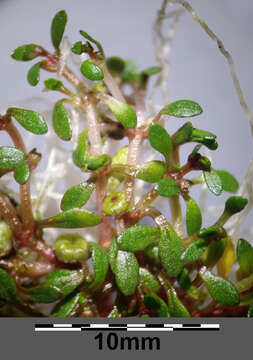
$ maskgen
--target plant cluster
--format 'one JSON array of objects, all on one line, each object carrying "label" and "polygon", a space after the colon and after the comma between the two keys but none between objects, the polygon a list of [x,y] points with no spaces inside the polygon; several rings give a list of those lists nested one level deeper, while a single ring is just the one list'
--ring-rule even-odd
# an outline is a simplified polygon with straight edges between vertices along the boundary
[{"label": "plant cluster", "polygon": [[[218,146],[215,134],[195,127],[191,121],[187,121],[172,135],[163,126],[167,118],[192,118],[201,114],[203,110],[199,104],[190,100],[180,100],[167,104],[154,116],[146,116],[145,104],[149,79],[162,70],[156,65],[139,72],[133,61],[114,56],[107,58],[101,43],[84,31],[79,31],[82,39],[73,44],[71,51],[81,59],[80,64],[81,79],[68,67],[64,59],[66,50],[62,44],[67,18],[65,11],[58,11],[51,24],[51,37],[54,48],[53,54],[36,44],[24,44],[13,51],[12,58],[18,61],[28,61],[39,59],[28,72],[27,79],[32,87],[39,83],[41,69],[57,75],[44,81],[45,89],[59,93],[62,97],[55,103],[52,114],[52,126],[57,136],[63,141],[71,141],[74,126],[68,110],[72,107],[81,112],[84,126],[72,151],[73,165],[79,168],[84,180],[68,189],[62,196],[59,213],[44,219],[39,212],[34,213],[31,201],[30,182],[42,156],[35,148],[28,152],[15,122],[31,133],[44,136],[49,129],[42,115],[32,110],[11,107],[0,118],[0,130],[7,132],[13,142],[12,146],[0,146],[0,176],[12,173],[20,189],[20,202],[15,201],[11,194],[2,191],[0,195],[0,311],[3,316],[45,316],[41,304],[51,304],[48,315],[54,317],[174,317],[229,316],[251,316],[253,312],[253,249],[249,242],[239,238],[236,250],[223,225],[234,215],[243,210],[249,200],[235,195],[226,200],[223,211],[212,226],[203,227],[200,207],[191,195],[192,188],[205,183],[210,191],[218,197],[223,191],[236,194],[238,189],[238,181],[227,171],[214,169],[209,158],[201,154],[202,146],[214,151]],[[43,232],[45,228],[82,229],[88,227],[97,227],[97,240],[90,242],[77,232],[61,233],[51,245],[45,241]],[[128,139],[128,144],[112,155],[104,151],[104,143]],[[140,164],[140,154],[144,144],[148,144],[156,159]],[[193,142],[193,149],[185,163],[181,165],[179,153],[182,146]],[[165,201],[170,207],[171,221],[152,203],[157,199]],[[87,210],[86,205],[95,193],[96,210]],[[238,269],[234,283],[228,279],[232,269],[237,264]],[[136,181],[144,183],[137,196]],[[144,225],[142,220],[147,217],[152,219],[149,225]],[[183,217],[181,206],[182,200],[186,206],[186,213]],[[64,81],[68,81],[74,90],[69,89]],[[187,177],[196,172],[197,176],[192,178]]]}]

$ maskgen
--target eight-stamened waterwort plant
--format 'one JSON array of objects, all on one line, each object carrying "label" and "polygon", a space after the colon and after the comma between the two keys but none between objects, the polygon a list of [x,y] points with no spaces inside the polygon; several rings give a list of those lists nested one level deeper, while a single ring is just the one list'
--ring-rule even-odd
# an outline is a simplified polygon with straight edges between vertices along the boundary
[{"label": "eight-stamened waterwort plant", "polygon": [[[155,66],[139,71],[133,62],[116,56],[107,57],[101,44],[85,31],[80,30],[80,39],[70,47],[63,36],[67,20],[66,12],[62,10],[55,15],[51,25],[51,38],[55,50],[51,53],[38,44],[25,44],[15,49],[11,57],[18,61],[36,61],[29,70],[27,80],[32,87],[39,84],[41,70],[55,74],[44,82],[45,89],[59,93],[60,97],[53,107],[52,125],[56,135],[64,142],[74,140],[71,155],[72,166],[78,168],[84,180],[67,189],[61,196],[60,211],[51,217],[44,217],[40,211],[47,189],[47,185],[38,198],[35,207],[31,197],[30,184],[42,156],[36,149],[27,149],[15,122],[31,133],[43,136],[48,132],[48,126],[42,115],[31,110],[12,107],[0,116],[0,129],[9,135],[12,145],[0,147],[0,177],[12,176],[19,185],[19,200],[14,199],[12,192],[5,189],[0,192],[0,311],[2,316],[104,317],[152,317],[253,316],[253,248],[245,239],[239,239],[235,248],[226,226],[227,221],[246,207],[248,199],[237,195],[229,197],[215,223],[208,227],[203,226],[200,207],[191,195],[192,188],[205,184],[216,197],[224,191],[236,194],[239,186],[237,181],[228,171],[215,169],[209,158],[203,155],[203,147],[215,151],[219,147],[214,133],[194,127],[194,118],[204,111],[196,101],[182,99],[166,104],[153,116],[146,109],[146,97],[150,76],[162,76],[163,66]],[[172,135],[164,128],[168,118],[173,122],[178,118],[186,118],[186,122]],[[76,75],[65,63],[69,55],[80,59],[80,76]],[[60,233],[49,243],[45,240],[46,228],[71,229]],[[184,163],[180,163],[180,150],[186,143],[193,143],[193,149]],[[141,149],[148,146],[153,155],[153,160],[140,163]],[[163,200],[171,209],[165,215],[153,204],[155,200]],[[95,228],[93,241],[87,240],[83,235],[90,226]],[[165,0],[158,17],[156,27],[164,14],[167,1]],[[237,263],[236,279],[233,283],[230,276]],[[124,146],[115,152],[116,144],[124,139]],[[142,219],[151,218],[149,225],[143,225]],[[109,144],[114,144],[112,152],[105,151]],[[185,202],[186,213],[182,214],[181,203]],[[72,119],[73,112],[79,120],[79,124]],[[189,4],[183,2],[183,6],[190,12]],[[52,304],[46,311],[42,304]],[[96,205],[89,206],[93,197]],[[177,18],[181,11],[172,14]]]}]

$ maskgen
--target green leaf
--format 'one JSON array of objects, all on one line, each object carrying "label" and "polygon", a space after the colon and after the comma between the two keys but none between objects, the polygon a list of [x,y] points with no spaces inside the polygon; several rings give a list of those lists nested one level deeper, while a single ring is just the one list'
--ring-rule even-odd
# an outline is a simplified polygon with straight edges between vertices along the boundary
[{"label": "green leaf", "polygon": [[157,74],[161,72],[162,68],[158,66],[152,66],[150,67],[149,67],[145,69],[141,72],[141,74],[147,76],[151,76]]},{"label": "green leaf", "polygon": [[203,260],[204,264],[208,267],[212,267],[216,264],[223,254],[224,251],[226,247],[227,241],[227,239],[225,238],[220,239],[222,240],[216,241],[212,241],[208,246],[206,250],[203,255]]},{"label": "green leaf", "polygon": [[23,152],[19,150],[14,147],[0,147],[0,170],[8,171],[14,169],[24,161],[26,156]]},{"label": "green leaf", "polygon": [[226,235],[226,232],[225,234],[224,229],[218,226],[209,226],[211,227],[204,228],[199,232],[198,237],[205,238],[203,239],[219,238],[222,236]]},{"label": "green leaf", "polygon": [[118,251],[118,247],[116,238],[115,237],[112,241],[108,250],[108,258],[109,264],[113,273],[115,273],[116,269],[116,260]]},{"label": "green leaf", "polygon": [[232,215],[237,213],[243,210],[247,204],[248,202],[248,200],[247,199],[240,196],[233,196],[228,199],[227,200],[225,204],[225,210],[228,214]]},{"label": "green leaf", "polygon": [[72,132],[71,125],[68,113],[63,105],[61,100],[57,102],[56,103],[53,110],[53,127],[57,135],[63,140],[68,141],[70,140],[72,136]]},{"label": "green leaf", "polygon": [[146,248],[150,245],[154,245],[157,244],[160,236],[160,229],[155,227],[142,225],[138,225],[131,227],[126,230],[119,236],[118,241],[118,245],[120,250],[130,251],[132,252],[144,250]]},{"label": "green leaf", "polygon": [[43,227],[60,228],[81,228],[86,227],[95,226],[101,223],[101,218],[98,214],[92,213],[86,210],[70,209],[71,210],[64,211],[52,217],[46,219],[39,222],[39,225]]},{"label": "green leaf", "polygon": [[125,61],[119,57],[115,56],[113,56],[106,59],[106,64],[109,71],[113,76],[120,75],[121,75],[124,70],[125,66]]},{"label": "green leaf", "polygon": [[126,296],[133,295],[138,284],[139,280],[139,265],[133,253],[128,252],[119,250],[117,255],[115,267],[115,277],[116,283],[121,292]]},{"label": "green leaf", "polygon": [[91,61],[89,60],[85,60],[81,65],[80,70],[83,75],[90,80],[94,81],[99,80],[103,80],[104,76],[103,72],[100,67]]},{"label": "green leaf", "polygon": [[28,83],[32,86],[36,86],[39,82],[40,78],[40,72],[41,62],[37,62],[39,63],[34,64],[30,69],[27,75],[27,79]]},{"label": "green leaf", "polygon": [[139,78],[139,74],[137,72],[137,68],[135,62],[132,60],[126,60],[124,69],[122,73],[122,81],[125,82],[133,83],[138,82]]},{"label": "green leaf", "polygon": [[176,131],[176,133],[174,133],[172,137],[172,141],[174,145],[178,145],[183,144],[187,142],[191,141],[193,127],[191,122],[186,122],[185,124]]},{"label": "green leaf", "polygon": [[108,258],[106,252],[103,250],[104,249],[95,243],[90,243],[91,250],[92,254],[92,261],[94,276],[93,280],[89,287],[93,291],[98,289],[101,285],[102,286],[105,280],[108,270],[109,263],[108,262]]},{"label": "green leaf", "polygon": [[80,34],[85,38],[91,42],[97,45],[98,48],[101,52],[102,48],[101,43],[96,40],[92,37],[86,32],[82,30],[80,30]]},{"label": "green leaf", "polygon": [[72,49],[71,49],[74,54],[80,55],[82,53],[83,47],[82,42],[80,41],[76,42],[75,42],[72,47]]},{"label": "green leaf", "polygon": [[8,272],[0,268],[0,299],[7,302],[14,302],[16,299],[18,295],[17,288],[15,283],[13,279],[8,273]]},{"label": "green leaf", "polygon": [[90,251],[89,244],[87,240],[81,236],[77,234],[69,234],[65,233],[58,236],[56,240],[54,245],[55,249],[55,254],[59,260],[65,263],[74,263],[87,260],[90,255]]},{"label": "green leaf", "polygon": [[14,177],[17,183],[21,184],[21,185],[26,183],[28,181],[30,173],[29,168],[29,167],[26,161],[23,161],[15,168],[14,173]]},{"label": "green leaf", "polygon": [[44,284],[29,289],[28,291],[29,297],[32,301],[39,303],[51,303],[56,301],[60,299],[62,295],[61,290],[56,287],[49,285]]},{"label": "green leaf", "polygon": [[107,317],[110,318],[121,318],[121,315],[117,307],[118,306],[114,306],[112,310]]},{"label": "green leaf", "polygon": [[222,185],[223,190],[228,192],[235,193],[238,191],[239,185],[239,184],[234,176],[228,172],[224,170],[216,170],[217,173],[221,179]]},{"label": "green leaf", "polygon": [[41,303],[50,303],[55,301],[59,299],[63,299],[74,291],[84,280],[84,275],[83,271],[79,270],[75,270],[59,269],[61,270],[56,270],[50,273],[47,277],[43,284],[32,288],[28,289],[28,294],[31,299],[36,302]]},{"label": "green leaf", "polygon": [[170,315],[170,317],[191,317],[191,316],[186,308],[183,304],[178,297],[176,292],[174,288],[171,288],[167,290],[168,302],[168,307]]},{"label": "green leaf", "polygon": [[73,317],[76,313],[77,310],[80,305],[80,301],[82,300],[83,296],[83,294],[79,292],[78,292],[74,294],[71,294],[67,297],[59,304],[57,306],[53,313],[49,316],[54,317],[64,318],[67,317]]},{"label": "green leaf", "polygon": [[0,221],[0,258],[4,257],[10,253],[12,249],[13,245],[12,242],[13,234],[11,229],[8,224],[3,221]]},{"label": "green leaf", "polygon": [[241,238],[238,242],[237,245],[237,251],[236,249],[237,255],[237,259],[240,266],[240,269],[244,275],[248,276],[249,275],[253,272],[253,248],[249,242]]},{"label": "green leaf", "polygon": [[179,100],[169,104],[162,109],[162,114],[170,115],[176,117],[191,117],[195,116],[200,115],[203,111],[199,104],[193,101],[187,100]]},{"label": "green leaf", "polygon": [[151,272],[145,268],[140,267],[139,270],[139,281],[140,285],[144,288],[144,292],[146,288],[147,289],[152,292],[158,292],[160,288],[160,284],[159,283]]},{"label": "green leaf", "polygon": [[161,126],[157,124],[151,124],[149,128],[148,133],[148,137],[151,145],[154,149],[158,151],[164,155],[167,161],[169,161],[171,156],[172,150],[172,145],[171,138],[166,129]]},{"label": "green leaf", "polygon": [[212,133],[208,132],[204,130],[193,128],[192,131],[191,141],[196,142],[198,142],[204,145],[210,149],[211,150],[216,150],[218,146],[218,144],[216,140],[216,135]]},{"label": "green leaf", "polygon": [[160,264],[160,262],[158,246],[155,246],[151,245],[146,248],[144,253],[145,255],[151,263],[156,264]]},{"label": "green leaf", "polygon": [[58,91],[64,86],[62,82],[59,80],[52,78],[48,78],[50,79],[46,79],[44,82],[45,87],[49,90],[53,90]]},{"label": "green leaf", "polygon": [[48,128],[46,123],[42,116],[38,113],[31,110],[27,110],[18,108],[9,108],[8,110],[8,114],[9,114],[17,120],[21,126],[22,126],[27,130],[33,133],[33,134],[37,134],[42,135],[48,132]]},{"label": "green leaf", "polygon": [[182,271],[179,275],[177,280],[182,289],[190,296],[195,299],[199,299],[200,295],[200,292],[198,288],[193,285],[190,279],[189,273],[187,269],[185,268],[184,267]]},{"label": "green leaf", "polygon": [[181,256],[181,261],[182,259],[183,264],[186,264],[194,262],[200,258],[203,254],[207,247],[207,244],[205,240],[203,239],[199,239],[194,242],[187,247]]},{"label": "green leaf", "polygon": [[32,60],[38,56],[38,52],[34,50],[38,47],[37,46],[36,44],[25,44],[27,45],[23,45],[15,49],[11,56],[14,59],[18,61],[28,61]]},{"label": "green leaf", "polygon": [[149,182],[156,182],[162,179],[165,173],[165,163],[161,161],[155,160],[146,163],[137,167],[136,176],[136,178]]},{"label": "green leaf", "polygon": [[247,317],[253,317],[253,305],[251,305],[248,311]]},{"label": "green leaf", "polygon": [[72,187],[66,191],[61,201],[61,209],[65,211],[74,208],[79,208],[86,204],[89,199],[95,188],[94,184],[81,183]]},{"label": "green leaf", "polygon": [[159,183],[155,186],[155,190],[160,196],[169,197],[176,195],[180,193],[180,187],[179,183],[175,180],[171,179],[163,179],[159,181]]},{"label": "green leaf", "polygon": [[157,312],[157,316],[160,317],[170,317],[169,311],[167,306],[165,302],[158,296],[155,294],[149,294],[145,296],[144,297],[144,304],[146,308],[150,310],[154,310]]},{"label": "green leaf", "polygon": [[87,170],[91,170],[92,171],[97,170],[102,168],[108,164],[110,160],[110,156],[106,154],[103,154],[99,156],[88,156],[86,160],[86,166],[83,168],[87,167]]},{"label": "green leaf", "polygon": [[104,94],[103,98],[105,102],[117,119],[125,128],[135,128],[137,124],[137,117],[135,111],[132,107],[127,104],[117,100],[114,98],[110,96]]},{"label": "green leaf", "polygon": [[222,187],[222,183],[221,179],[218,174],[214,169],[211,169],[211,171],[204,171],[204,178],[207,185],[210,191],[217,196],[221,194],[223,189]]},{"label": "green leaf", "polygon": [[86,161],[88,148],[88,141],[87,134],[88,130],[86,129],[85,129],[80,134],[78,138],[78,143],[76,148],[73,152],[72,157],[72,159],[75,165],[80,168],[84,167],[86,165]]},{"label": "green leaf", "polygon": [[126,212],[129,206],[129,201],[125,191],[120,190],[116,190],[108,194],[105,198],[103,202],[102,209],[105,214],[109,216],[113,216]]},{"label": "green leaf", "polygon": [[189,196],[187,196],[186,198],[185,196],[186,208],[186,224],[187,232],[189,236],[199,231],[201,227],[202,223],[202,217],[200,209],[196,202]]},{"label": "green leaf", "polygon": [[239,304],[240,302],[240,298],[236,288],[231,282],[213,274],[209,271],[208,272],[204,266],[200,271],[200,275],[202,278],[211,296],[217,303],[229,306],[235,306]]},{"label": "green leaf", "polygon": [[58,49],[60,45],[64,32],[67,21],[67,15],[65,11],[64,10],[60,10],[54,17],[51,26],[51,39],[55,49]]},{"label": "green leaf", "polygon": [[171,226],[167,223],[161,227],[161,239],[158,247],[159,251],[159,255],[161,262],[169,277],[178,276],[182,268],[183,264],[181,258],[181,256],[184,251],[184,247],[181,240],[177,234]]}]

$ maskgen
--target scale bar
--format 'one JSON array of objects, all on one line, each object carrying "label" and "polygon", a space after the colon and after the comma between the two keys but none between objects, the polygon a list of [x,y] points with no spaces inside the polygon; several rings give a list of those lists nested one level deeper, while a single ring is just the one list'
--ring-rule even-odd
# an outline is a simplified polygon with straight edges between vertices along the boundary
[{"label": "scale bar", "polygon": [[197,323],[189,324],[127,324],[98,324],[100,323],[92,324],[57,324],[51,323],[53,324],[44,324],[35,324],[34,330],[37,332],[42,331],[79,331],[92,331],[90,332],[99,331],[125,331],[140,332],[153,331],[157,332],[186,331],[220,331],[220,324],[195,324]]}]

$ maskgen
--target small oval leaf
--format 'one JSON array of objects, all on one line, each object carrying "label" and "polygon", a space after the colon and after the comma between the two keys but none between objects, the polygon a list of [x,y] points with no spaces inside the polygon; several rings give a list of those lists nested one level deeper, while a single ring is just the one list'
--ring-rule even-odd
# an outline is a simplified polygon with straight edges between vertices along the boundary
[{"label": "small oval leaf", "polygon": [[29,71],[27,75],[27,79],[28,83],[32,86],[36,86],[39,82],[40,78],[40,70],[41,62],[37,62],[39,63],[34,64]]},{"label": "small oval leaf", "polygon": [[63,10],[61,10],[55,15],[52,21],[51,28],[51,39],[54,46],[57,50],[59,48],[64,32],[67,21],[67,15],[65,11]]},{"label": "small oval leaf", "polygon": [[55,254],[59,260],[65,263],[74,263],[87,260],[89,258],[90,254],[89,244],[87,240],[81,236],[77,234],[69,234],[65,233],[58,236],[56,240],[54,245],[55,249]]},{"label": "small oval leaf", "polygon": [[203,110],[198,103],[195,102],[190,100],[179,100],[169,104],[162,109],[162,114],[170,115],[176,117],[191,117],[199,115],[203,112]]},{"label": "small oval leaf", "polygon": [[183,265],[181,258],[181,256],[184,251],[184,247],[181,240],[177,234],[171,226],[167,222],[167,225],[161,227],[161,239],[158,247],[159,251],[159,256],[162,264],[167,273],[167,275],[171,277],[178,276],[182,269]]},{"label": "small oval leaf", "polygon": [[217,173],[221,179],[222,183],[223,190],[228,192],[235,193],[238,191],[239,185],[239,184],[235,177],[230,173],[224,170],[216,170]]},{"label": "small oval leaf", "polygon": [[145,296],[144,297],[144,304],[146,308],[150,310],[154,310],[157,312],[157,316],[160,317],[170,317],[169,311],[167,306],[165,302],[158,296],[157,295],[152,293]]},{"label": "small oval leaf", "polygon": [[108,194],[105,198],[103,202],[102,209],[105,214],[109,216],[113,216],[118,215],[124,212],[126,212],[129,206],[129,201],[125,191],[120,190],[116,190]]},{"label": "small oval leaf", "polygon": [[221,240],[217,241],[212,241],[208,246],[206,250],[203,254],[203,260],[204,264],[208,267],[213,267],[219,260],[222,256],[226,247],[227,242],[227,238],[222,238]]},{"label": "small oval leaf", "polygon": [[81,65],[80,70],[83,75],[84,76],[90,80],[94,81],[99,80],[103,80],[104,76],[103,72],[100,67],[91,61],[89,60],[85,60]]},{"label": "small oval leaf", "polygon": [[84,129],[80,134],[78,138],[78,143],[76,148],[73,152],[72,157],[72,159],[75,165],[80,168],[84,167],[86,165],[86,161],[87,155],[88,146],[87,129]]},{"label": "small oval leaf", "polygon": [[203,239],[199,239],[194,242],[187,247],[181,256],[181,259],[184,264],[195,262],[197,260],[202,256],[207,247],[207,244],[205,240]]},{"label": "small oval leaf", "polygon": [[83,297],[82,293],[78,292],[76,294],[72,294],[64,299],[61,303],[57,305],[56,309],[54,311],[50,316],[53,317],[65,318],[66,317],[71,317],[75,315],[77,310]]},{"label": "small oval leaf", "polygon": [[237,246],[237,251],[236,249],[237,255],[237,259],[240,266],[240,269],[245,276],[250,275],[253,271],[253,248],[249,242],[241,238],[242,239],[239,239]]},{"label": "small oval leaf", "polygon": [[39,55],[37,51],[35,51],[37,47],[37,45],[35,44],[25,44],[27,45],[23,45],[15,49],[11,56],[14,59],[18,61],[28,61],[32,60],[38,56]]},{"label": "small oval leaf", "polygon": [[21,184],[21,185],[26,183],[28,181],[30,173],[29,168],[29,167],[26,161],[23,161],[15,168],[14,173],[14,177],[17,183]]},{"label": "small oval leaf", "polygon": [[188,195],[185,201],[186,201],[186,224],[187,232],[189,236],[199,231],[201,227],[202,223],[202,217],[200,209],[196,202],[189,196]]},{"label": "small oval leaf", "polygon": [[155,293],[159,291],[160,287],[160,285],[159,283],[151,272],[145,268],[140,267],[139,272],[139,283],[143,288],[145,292],[145,289],[148,289],[148,291],[155,292]]},{"label": "small oval leaf", "polygon": [[53,127],[57,135],[63,140],[68,141],[70,140],[72,136],[72,132],[71,125],[68,113],[62,103],[62,101],[58,101],[55,105],[53,111]]},{"label": "small oval leaf", "polygon": [[63,86],[63,83],[59,80],[52,78],[50,78],[44,81],[44,83],[45,87],[49,90],[59,91]]},{"label": "small oval leaf", "polygon": [[167,161],[169,161],[171,156],[172,150],[172,143],[170,135],[168,133],[165,128],[158,124],[151,124],[148,130],[148,136],[151,146],[156,150],[164,155]]},{"label": "small oval leaf", "polygon": [[179,183],[175,180],[171,179],[163,179],[159,181],[159,183],[155,186],[155,190],[160,196],[169,197],[176,195],[180,193],[180,187]]},{"label": "small oval leaf", "polygon": [[138,284],[139,280],[139,265],[133,253],[128,252],[119,250],[117,255],[115,267],[115,277],[116,283],[121,292],[126,296],[133,295]]},{"label": "small oval leaf", "polygon": [[167,290],[168,302],[168,307],[170,315],[170,317],[191,317],[191,315],[183,304],[178,297],[176,292],[174,288],[171,288]]},{"label": "small oval leaf", "polygon": [[118,239],[118,243],[119,249],[132,252],[144,250],[146,248],[150,245],[154,245],[157,244],[160,236],[160,229],[155,227],[142,225],[137,225],[132,227],[131,227],[126,230],[120,235]]},{"label": "small oval leaf", "polygon": [[106,64],[109,71],[113,76],[119,75],[123,72],[125,67],[125,63],[124,60],[119,57],[115,56],[113,56],[106,59]]},{"label": "small oval leaf", "polygon": [[98,244],[94,243],[90,243],[91,250],[92,256],[92,260],[94,276],[93,280],[89,287],[92,291],[96,290],[103,284],[107,274],[109,265],[107,255],[105,251]]},{"label": "small oval leaf", "polygon": [[240,302],[240,298],[236,288],[231,282],[222,278],[218,276],[213,275],[209,270],[208,272],[204,266],[200,271],[200,275],[202,278],[211,296],[217,303],[229,306],[235,306],[239,304]]},{"label": "small oval leaf", "polygon": [[135,111],[132,107],[127,104],[117,100],[114,98],[110,96],[103,94],[103,98],[105,102],[117,119],[124,127],[129,128],[135,128],[137,124],[137,117]]},{"label": "small oval leaf", "polygon": [[14,147],[0,147],[0,170],[9,171],[7,170],[12,170],[14,169],[24,161],[26,156],[25,155],[22,151],[19,150]]},{"label": "small oval leaf", "polygon": [[13,302],[17,298],[18,294],[16,285],[13,279],[8,273],[8,272],[0,268],[0,300],[2,300],[8,302]]},{"label": "small oval leaf", "polygon": [[94,184],[81,183],[72,187],[66,191],[61,201],[61,209],[65,211],[68,210],[75,208],[79,208],[86,204],[89,199],[95,188]]},{"label": "small oval leaf", "polygon": [[243,210],[248,203],[248,199],[244,198],[240,196],[233,196],[226,200],[225,207],[225,213],[226,211],[229,215],[233,215]]},{"label": "small oval leaf", "polygon": [[218,275],[224,278],[227,278],[229,275],[235,262],[235,252],[234,245],[230,236],[228,236],[227,239],[227,243],[224,251],[223,254],[219,260],[217,264],[217,267]]},{"label": "small oval leaf", "polygon": [[41,227],[62,228],[81,228],[86,227],[95,226],[101,223],[101,217],[98,215],[85,210],[71,209],[66,211],[65,211],[47,219],[40,221],[39,224]]},{"label": "small oval leaf", "polygon": [[210,191],[217,196],[221,194],[223,189],[222,187],[222,183],[221,179],[218,174],[214,169],[209,170],[211,171],[204,171],[204,178],[207,185]]},{"label": "small oval leaf", "polygon": [[115,237],[112,241],[108,250],[108,259],[112,272],[115,273],[116,269],[116,261],[118,250],[118,246],[116,238]]},{"label": "small oval leaf", "polygon": [[162,179],[165,173],[165,163],[161,161],[155,160],[146,163],[137,167],[136,176],[136,178],[149,182],[156,182]]},{"label": "small oval leaf", "polygon": [[22,126],[27,130],[35,134],[43,135],[43,134],[47,133],[48,129],[46,122],[40,114],[31,110],[27,110],[18,108],[9,108],[8,110],[8,114],[9,114],[17,120],[21,126]]},{"label": "small oval leaf", "polygon": [[53,271],[49,274],[43,284],[37,286],[29,289],[28,290],[29,297],[34,301],[40,303],[50,303],[55,301],[59,299],[63,299],[74,291],[84,280],[84,274],[82,270],[76,270],[61,269]]}]

